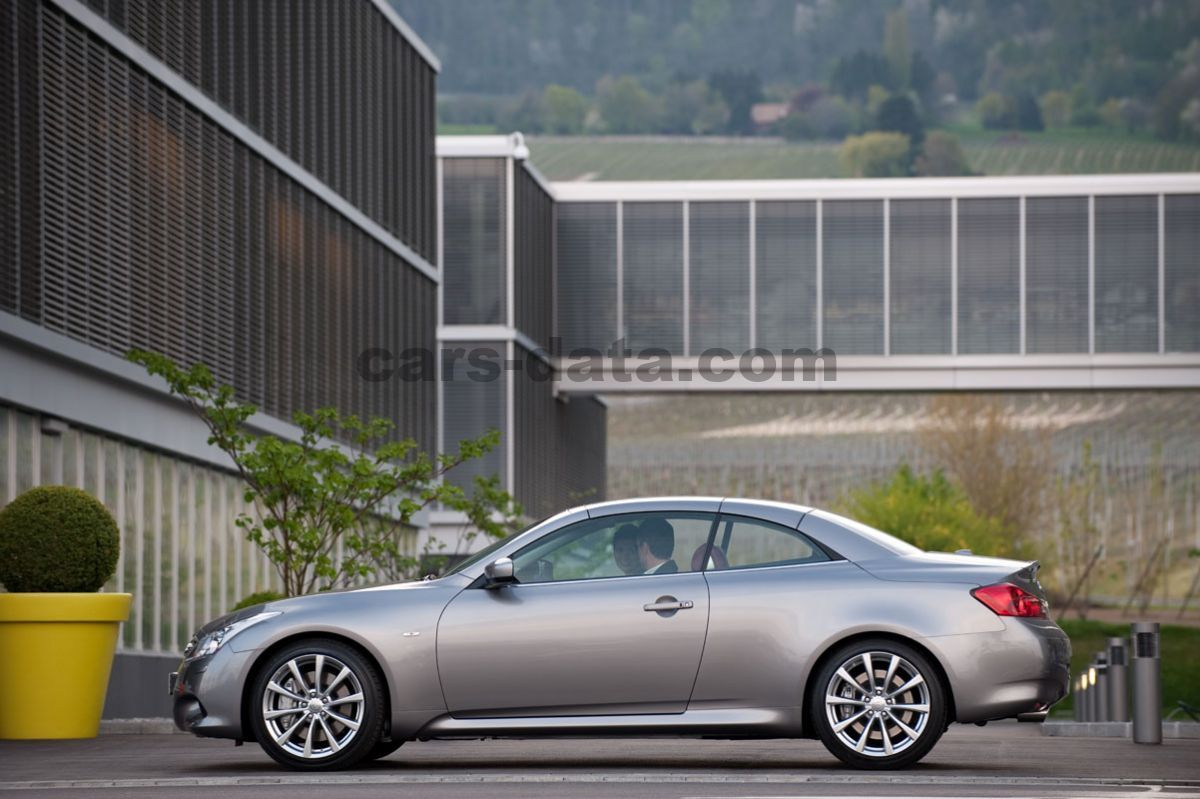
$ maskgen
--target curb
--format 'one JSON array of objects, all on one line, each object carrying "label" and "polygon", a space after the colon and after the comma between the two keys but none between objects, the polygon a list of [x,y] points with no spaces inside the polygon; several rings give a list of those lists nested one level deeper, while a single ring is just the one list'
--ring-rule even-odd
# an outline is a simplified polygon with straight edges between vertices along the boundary
[{"label": "curb", "polygon": [[306,774],[137,779],[51,780],[0,782],[0,790],[89,789],[93,790],[150,788],[336,785],[468,784],[491,783],[526,784],[706,784],[834,785],[1007,786],[1033,787],[1060,786],[1067,788],[1108,787],[1198,788],[1200,780],[1115,778],[971,776],[967,777],[900,775],[765,775],[716,773],[614,774],[522,774],[500,773],[452,774],[376,774],[325,773]]},{"label": "curb", "polygon": [[128,718],[124,719],[105,719],[100,722],[99,735],[154,735],[184,733],[177,729],[172,719],[168,718]]},{"label": "curb", "polygon": [[[1132,722],[1082,722],[1046,721],[1041,726],[1043,735],[1054,737],[1117,738],[1131,739]],[[1162,722],[1162,739],[1200,739],[1200,723],[1188,722]]]}]

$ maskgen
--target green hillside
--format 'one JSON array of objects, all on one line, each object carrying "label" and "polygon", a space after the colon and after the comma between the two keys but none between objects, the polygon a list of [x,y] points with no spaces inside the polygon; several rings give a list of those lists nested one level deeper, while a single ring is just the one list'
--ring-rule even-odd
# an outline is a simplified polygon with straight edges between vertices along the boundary
[{"label": "green hillside", "polygon": [[[542,136],[529,138],[533,163],[552,180],[777,179],[831,178],[843,177],[837,158],[838,142],[796,142],[759,138],[636,136],[632,137]],[[972,169],[987,175],[1073,174],[1200,171],[1200,146],[1163,142],[1141,137],[1089,135],[1058,132],[1007,137],[991,135],[963,135],[963,144]]]}]

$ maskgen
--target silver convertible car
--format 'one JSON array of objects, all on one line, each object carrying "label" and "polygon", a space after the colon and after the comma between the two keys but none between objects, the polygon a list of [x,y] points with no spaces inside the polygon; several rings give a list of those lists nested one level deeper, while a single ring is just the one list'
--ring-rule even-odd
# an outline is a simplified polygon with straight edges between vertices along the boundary
[{"label": "silver convertible car", "polygon": [[907,767],[927,754],[951,722],[974,723],[1013,717],[1039,721],[1068,688],[1069,639],[1050,619],[1035,563],[922,551],[885,533],[821,510],[774,502],[708,498],[662,498],[601,503],[565,511],[483,550],[440,579],[295,598],[246,609],[213,621],[197,631],[171,681],[176,725],[197,735],[258,742],[272,758],[293,769],[334,769],[381,757],[410,740],[522,736],[691,736],[717,738],[819,738],[839,759],[856,768]]}]

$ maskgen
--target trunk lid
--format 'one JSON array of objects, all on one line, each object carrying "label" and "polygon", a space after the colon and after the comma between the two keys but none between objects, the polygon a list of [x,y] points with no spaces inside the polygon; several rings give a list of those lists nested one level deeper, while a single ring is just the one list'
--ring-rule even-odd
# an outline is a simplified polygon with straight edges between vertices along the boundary
[{"label": "trunk lid", "polygon": [[1045,600],[1045,591],[1036,577],[1041,565],[1038,561],[1024,561],[954,553],[923,552],[862,561],[857,564],[878,579],[902,582],[954,582],[981,586],[1004,582],[1010,582]]}]

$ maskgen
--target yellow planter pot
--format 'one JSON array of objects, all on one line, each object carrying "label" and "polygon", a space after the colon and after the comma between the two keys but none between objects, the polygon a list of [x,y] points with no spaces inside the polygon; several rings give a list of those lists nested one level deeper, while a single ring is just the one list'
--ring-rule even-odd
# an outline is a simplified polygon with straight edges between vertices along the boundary
[{"label": "yellow planter pot", "polygon": [[105,593],[0,593],[0,683],[4,695],[0,703],[0,739],[91,738],[97,736],[120,624],[128,618],[132,595]]}]

